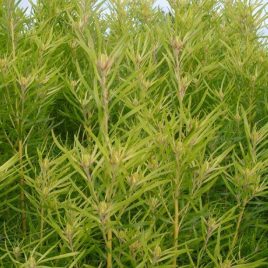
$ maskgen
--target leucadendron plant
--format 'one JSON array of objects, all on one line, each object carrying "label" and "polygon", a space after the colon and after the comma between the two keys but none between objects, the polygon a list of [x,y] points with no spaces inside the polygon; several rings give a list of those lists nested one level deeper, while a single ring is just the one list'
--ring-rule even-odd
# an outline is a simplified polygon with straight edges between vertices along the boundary
[{"label": "leucadendron plant", "polygon": [[0,267],[22,267],[26,268],[49,267],[108,267],[126,267],[243,268],[268,267],[267,195],[268,191],[268,79],[266,73],[268,66],[267,41],[265,35],[267,18],[264,1],[229,1],[225,0],[169,1],[169,11],[158,9],[154,0],[97,1],[89,0],[34,0],[30,11],[20,9],[20,1],[0,0]]}]

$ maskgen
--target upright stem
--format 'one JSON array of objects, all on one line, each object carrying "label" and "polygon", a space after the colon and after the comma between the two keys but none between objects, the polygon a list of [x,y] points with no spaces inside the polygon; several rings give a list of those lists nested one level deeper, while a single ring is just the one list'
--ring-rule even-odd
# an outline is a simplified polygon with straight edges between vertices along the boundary
[{"label": "upright stem", "polygon": [[112,229],[109,227],[107,231],[107,241],[106,245],[107,249],[107,268],[112,268]]},{"label": "upright stem", "polygon": [[[106,54],[102,54],[98,60],[97,62],[97,66],[99,70],[100,78],[100,83],[102,91],[102,102],[103,116],[101,124],[102,125],[102,129],[104,140],[108,146],[109,142],[109,131],[108,127],[109,115],[109,90],[107,82],[107,77],[110,70],[110,68],[112,64],[112,60]],[[111,223],[110,217],[108,217],[108,222],[107,220],[106,225],[104,237],[106,241],[107,259],[106,258],[107,264],[107,268],[112,268],[112,229],[110,225]],[[110,202],[110,194],[108,190],[108,194],[107,199],[109,205]],[[110,186],[111,188],[112,186],[112,181]]]},{"label": "upright stem", "polygon": [[246,202],[242,202],[244,203],[242,204],[238,219],[236,227],[235,233],[233,237],[232,243],[227,256],[227,260],[230,257],[231,253],[233,250],[237,242],[238,238],[238,236],[242,220],[242,219],[244,215],[246,204]]},{"label": "upright stem", "polygon": [[[177,251],[178,245],[179,226],[179,206],[178,202],[179,194],[179,188],[177,184],[175,184],[176,189],[175,187],[174,204],[174,229],[173,240],[174,250]],[[173,267],[176,268],[177,266],[177,253],[175,253],[173,260]]]},{"label": "upright stem", "polygon": [[10,1],[12,0],[6,2],[8,2],[8,7],[7,5],[8,11],[8,19],[9,27],[11,42],[12,56],[14,60],[16,56],[15,36],[15,30],[14,17],[15,5],[15,1]]},{"label": "upright stem", "polygon": [[20,195],[21,208],[22,214],[22,230],[24,237],[26,234],[26,220],[25,203],[24,187],[25,185],[24,179],[23,164],[23,144],[22,140],[19,140],[19,154],[20,172],[20,184],[21,188]]},{"label": "upright stem", "polygon": [[[112,231],[111,222],[111,218],[109,215],[109,218],[107,226],[107,240],[106,244],[107,252],[107,268],[112,268]],[[112,191],[113,183],[115,178],[115,174],[116,173],[112,172],[110,188],[109,188],[105,198],[107,198],[108,202],[110,203],[112,196]]]},{"label": "upright stem", "polygon": [[[103,118],[103,132],[104,138],[108,145],[109,135],[108,123],[109,119],[109,90],[107,84],[106,75],[107,75],[104,71],[102,74],[101,81],[102,93],[103,113],[104,113]],[[112,230],[110,226],[110,220],[109,218],[107,229],[106,245],[107,253],[107,268],[112,268]]]},{"label": "upright stem", "polygon": [[13,16],[10,20],[10,28],[11,34],[12,50],[12,55],[13,59],[14,59],[16,55],[15,54],[15,42],[14,27],[14,21]]},{"label": "upright stem", "polygon": [[105,138],[107,138],[108,134],[108,130],[109,112],[109,92],[108,88],[106,84],[106,77],[104,74],[101,81],[101,84],[103,92],[103,109],[104,113],[103,124]]},{"label": "upright stem", "polygon": [[43,240],[44,225],[44,205],[42,201],[41,214],[41,222],[40,231],[40,235],[41,247],[43,243],[42,239]]},{"label": "upright stem", "polygon": [[103,129],[105,140],[108,141],[108,130],[109,110],[109,90],[107,82],[107,78],[110,71],[110,69],[112,65],[112,58],[107,56],[106,54],[101,54],[98,60],[97,61],[97,65],[99,73],[99,80],[102,90],[102,97],[103,113],[104,113],[103,117],[103,121],[101,122]]}]

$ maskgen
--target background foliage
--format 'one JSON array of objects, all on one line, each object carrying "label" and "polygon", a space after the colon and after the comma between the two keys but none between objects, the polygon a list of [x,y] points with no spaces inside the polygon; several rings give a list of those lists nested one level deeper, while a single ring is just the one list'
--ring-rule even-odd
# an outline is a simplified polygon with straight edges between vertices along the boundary
[{"label": "background foliage", "polygon": [[268,266],[267,212],[268,166],[268,81],[267,74],[268,62],[266,40],[261,34],[266,17],[262,1],[231,1],[223,0],[169,1],[171,9],[169,14],[153,7],[153,1],[39,0],[33,7],[32,13],[28,17],[13,0],[1,0],[0,5],[0,252],[0,267],[192,267],[251,268]]}]

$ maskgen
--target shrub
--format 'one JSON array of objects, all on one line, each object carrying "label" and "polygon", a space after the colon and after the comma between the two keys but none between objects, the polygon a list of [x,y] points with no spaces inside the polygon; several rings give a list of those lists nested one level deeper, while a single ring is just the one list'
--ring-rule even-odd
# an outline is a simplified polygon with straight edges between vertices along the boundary
[{"label": "shrub", "polygon": [[268,66],[266,38],[263,34],[266,16],[265,5],[257,1],[225,1],[209,0],[187,1],[169,1],[170,11],[166,13],[154,7],[154,1],[38,0],[29,14],[13,0],[1,0],[0,9],[0,181],[0,267],[207,267],[268,267],[267,250],[268,130],[267,113],[268,81],[266,73]]}]

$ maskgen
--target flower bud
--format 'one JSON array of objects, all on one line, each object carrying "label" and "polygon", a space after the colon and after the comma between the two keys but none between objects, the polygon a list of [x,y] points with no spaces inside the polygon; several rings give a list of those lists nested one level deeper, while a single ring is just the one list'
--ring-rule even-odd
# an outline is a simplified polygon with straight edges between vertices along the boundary
[{"label": "flower bud", "polygon": [[131,174],[127,179],[129,185],[132,187],[136,186],[139,181],[140,177],[139,173],[138,172],[134,172],[136,173]]},{"label": "flower bud", "polygon": [[118,233],[118,238],[121,243],[125,242],[126,240],[126,232],[122,230],[121,229]]},{"label": "flower bud", "polygon": [[153,211],[155,211],[159,204],[159,202],[158,198],[154,197],[152,197],[151,199],[150,197],[148,204],[149,202],[150,209]]},{"label": "flower bud", "polygon": [[78,27],[80,31],[83,31],[88,22],[88,16],[86,15],[84,16],[80,19],[78,23]]},{"label": "flower bud", "polygon": [[225,260],[222,264],[222,266],[220,267],[225,268],[231,268],[232,267],[232,263],[231,260]]},{"label": "flower bud", "polygon": [[139,240],[137,240],[134,242],[129,246],[132,256],[136,256],[138,250],[141,246],[141,244]]},{"label": "flower bud", "polygon": [[90,154],[88,153],[83,153],[82,156],[81,162],[81,166],[84,168],[89,168],[91,166],[92,162],[92,158]]},{"label": "flower bud", "polygon": [[45,204],[46,208],[47,208],[53,211],[57,210],[58,206],[58,202],[57,198],[47,198]]},{"label": "flower bud", "polygon": [[45,76],[44,79],[43,78],[41,82],[40,80],[40,84],[43,85],[47,84],[48,83],[50,78],[48,77],[50,76]]},{"label": "flower bud", "polygon": [[44,199],[46,199],[49,195],[50,191],[49,187],[45,186],[43,189],[43,191],[42,191]]},{"label": "flower bud", "polygon": [[76,40],[72,40],[69,44],[70,48],[72,49],[76,49],[78,46],[78,44]]},{"label": "flower bud", "polygon": [[73,239],[73,228],[68,222],[66,226],[65,233],[66,237],[70,245],[72,245]]},{"label": "flower bud", "polygon": [[37,264],[34,258],[34,257],[31,256],[28,260],[27,262],[27,266],[25,267],[30,268],[36,268],[37,266]]},{"label": "flower bud", "polygon": [[138,106],[139,104],[139,100],[136,98],[134,98],[132,102],[132,103],[134,106]]},{"label": "flower bud", "polygon": [[0,69],[6,69],[8,64],[8,60],[5,58],[0,58]]},{"label": "flower bud", "polygon": [[166,134],[162,133],[159,133],[156,137],[156,143],[159,145],[166,145],[167,143],[168,138]]},{"label": "flower bud", "polygon": [[148,163],[148,167],[151,169],[155,169],[159,167],[159,164],[157,159],[155,159],[157,158],[153,156],[153,158],[152,156]]},{"label": "flower bud", "polygon": [[100,73],[100,74],[104,75],[108,75],[107,74],[109,71],[112,65],[112,61],[111,58],[110,58],[105,54],[101,54],[98,60],[97,61],[97,67]]},{"label": "flower bud", "polygon": [[214,233],[212,232],[218,228],[218,224],[216,220],[214,218],[210,217],[207,222],[207,235],[210,236],[212,235],[210,234]]},{"label": "flower bud", "polygon": [[41,53],[42,51],[44,53],[48,48],[47,44],[42,43],[40,46]]},{"label": "flower bud", "polygon": [[154,263],[157,263],[159,260],[162,254],[162,251],[160,246],[158,245],[157,245],[154,250],[153,255],[153,259]]},{"label": "flower bud", "polygon": [[70,83],[72,88],[76,88],[79,82],[78,80],[71,80]]},{"label": "flower bud", "polygon": [[117,166],[121,163],[122,159],[122,156],[120,152],[121,151],[115,150],[111,153],[110,162],[113,166]]},{"label": "flower bud", "polygon": [[179,157],[183,152],[184,148],[184,144],[180,141],[178,141],[175,146],[175,152]]},{"label": "flower bud", "polygon": [[251,134],[251,137],[252,143],[256,145],[258,143],[260,136],[258,132],[256,130],[255,128]]},{"label": "flower bud", "polygon": [[187,89],[190,83],[190,82],[187,77],[182,77],[179,82],[178,98],[182,100],[184,97]]},{"label": "flower bud", "polygon": [[109,205],[104,201],[103,201],[99,203],[98,210],[100,218],[100,220],[103,224],[104,223],[107,221],[109,214]]},{"label": "flower bud", "polygon": [[237,112],[234,117],[235,120],[238,124],[241,120],[241,117],[238,112]]},{"label": "flower bud", "polygon": [[20,247],[16,246],[18,247],[16,247],[13,249],[13,253],[16,259],[18,260],[21,255],[21,251]]},{"label": "flower bud", "polygon": [[152,82],[143,78],[141,81],[142,88],[143,87],[146,91],[148,89],[152,86]]},{"label": "flower bud", "polygon": [[139,67],[140,66],[142,62],[142,58],[140,54],[138,53],[136,57],[136,63]]},{"label": "flower bud", "polygon": [[46,158],[44,158],[41,164],[41,167],[42,171],[47,172],[49,168],[49,166],[50,164],[48,159]]},{"label": "flower bud", "polygon": [[171,45],[173,50],[176,56],[177,55],[178,55],[183,47],[183,43],[181,39],[177,36],[171,41]]},{"label": "flower bud", "polygon": [[28,77],[23,77],[23,76],[19,79],[19,83],[22,90],[25,91],[29,85],[30,83],[30,78]]}]

